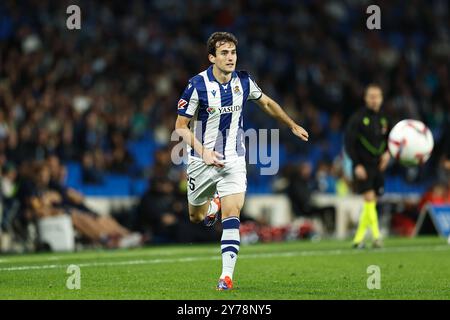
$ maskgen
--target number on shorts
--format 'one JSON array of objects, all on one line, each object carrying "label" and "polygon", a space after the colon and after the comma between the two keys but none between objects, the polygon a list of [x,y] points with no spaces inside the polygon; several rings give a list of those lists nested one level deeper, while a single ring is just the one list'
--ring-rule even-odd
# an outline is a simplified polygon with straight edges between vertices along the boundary
[{"label": "number on shorts", "polygon": [[189,187],[192,192],[195,188],[195,179],[191,177],[188,178],[189,183]]}]

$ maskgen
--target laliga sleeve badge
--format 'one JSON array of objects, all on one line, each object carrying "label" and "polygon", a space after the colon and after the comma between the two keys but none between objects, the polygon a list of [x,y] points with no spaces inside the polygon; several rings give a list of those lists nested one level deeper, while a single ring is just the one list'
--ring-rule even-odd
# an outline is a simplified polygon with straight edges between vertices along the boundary
[{"label": "laliga sleeve badge", "polygon": [[187,101],[183,99],[180,99],[178,102],[178,110],[183,109],[184,109],[187,104]]}]

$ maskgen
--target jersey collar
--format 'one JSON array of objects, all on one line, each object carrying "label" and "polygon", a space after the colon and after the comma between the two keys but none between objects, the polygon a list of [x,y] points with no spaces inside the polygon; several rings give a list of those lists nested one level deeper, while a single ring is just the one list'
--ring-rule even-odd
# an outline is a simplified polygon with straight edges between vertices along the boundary
[{"label": "jersey collar", "polygon": [[[207,74],[209,81],[214,82],[218,82],[216,83],[222,84],[214,77],[213,72],[213,65],[211,65],[207,70]],[[230,81],[235,78],[237,77],[237,72],[235,71],[232,72],[232,76],[230,80]]]}]

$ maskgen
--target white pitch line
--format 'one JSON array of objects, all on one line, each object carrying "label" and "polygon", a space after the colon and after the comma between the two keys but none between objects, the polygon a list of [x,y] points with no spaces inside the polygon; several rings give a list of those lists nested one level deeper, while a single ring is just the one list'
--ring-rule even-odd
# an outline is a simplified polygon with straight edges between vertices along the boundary
[{"label": "white pitch line", "polygon": [[[63,255],[46,257],[31,256],[29,260],[27,259],[21,259],[20,255],[11,257],[10,259],[0,259],[0,264],[7,264],[28,263],[53,262],[57,262],[63,260],[69,260],[73,259],[72,256],[68,257]],[[186,251],[181,249],[171,250],[167,252],[161,251],[159,247],[156,251],[145,251],[141,252],[125,251],[118,251],[114,253],[114,258],[132,258],[136,256],[168,256],[181,255]],[[97,254],[90,253],[76,258],[79,260],[89,260],[98,259],[109,258],[112,252],[110,251],[102,251]],[[209,253],[214,254],[221,251],[220,249],[214,248],[207,249],[205,248],[197,253]],[[16,257],[24,261],[14,261]]]},{"label": "white pitch line", "polygon": [[[339,249],[333,250],[297,251],[247,254],[241,254],[239,259],[253,259],[279,257],[312,256],[321,256],[352,255],[366,253],[395,253],[410,252],[433,251],[443,251],[450,250],[450,247],[446,245],[441,245],[437,246],[432,246],[396,247],[387,248],[370,251],[358,250],[343,250]],[[77,266],[82,267],[96,267],[113,266],[136,265],[171,263],[193,262],[200,261],[219,260],[222,258],[219,255],[211,257],[193,257],[164,259],[147,259],[106,262],[78,263]],[[32,265],[0,268],[0,271],[14,271],[37,270],[48,269],[65,268],[70,264],[51,264],[49,265]]]}]

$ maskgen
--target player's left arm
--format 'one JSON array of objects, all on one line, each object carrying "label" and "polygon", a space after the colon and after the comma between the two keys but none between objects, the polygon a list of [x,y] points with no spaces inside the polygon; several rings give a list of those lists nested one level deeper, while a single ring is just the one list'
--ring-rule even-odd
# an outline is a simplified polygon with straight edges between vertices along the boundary
[{"label": "player's left arm", "polygon": [[289,115],[282,109],[280,105],[268,96],[262,93],[260,98],[253,101],[257,104],[267,113],[274,118],[282,122],[289,127],[294,134],[299,137],[304,141],[308,141],[309,134],[306,130],[289,117]]}]

